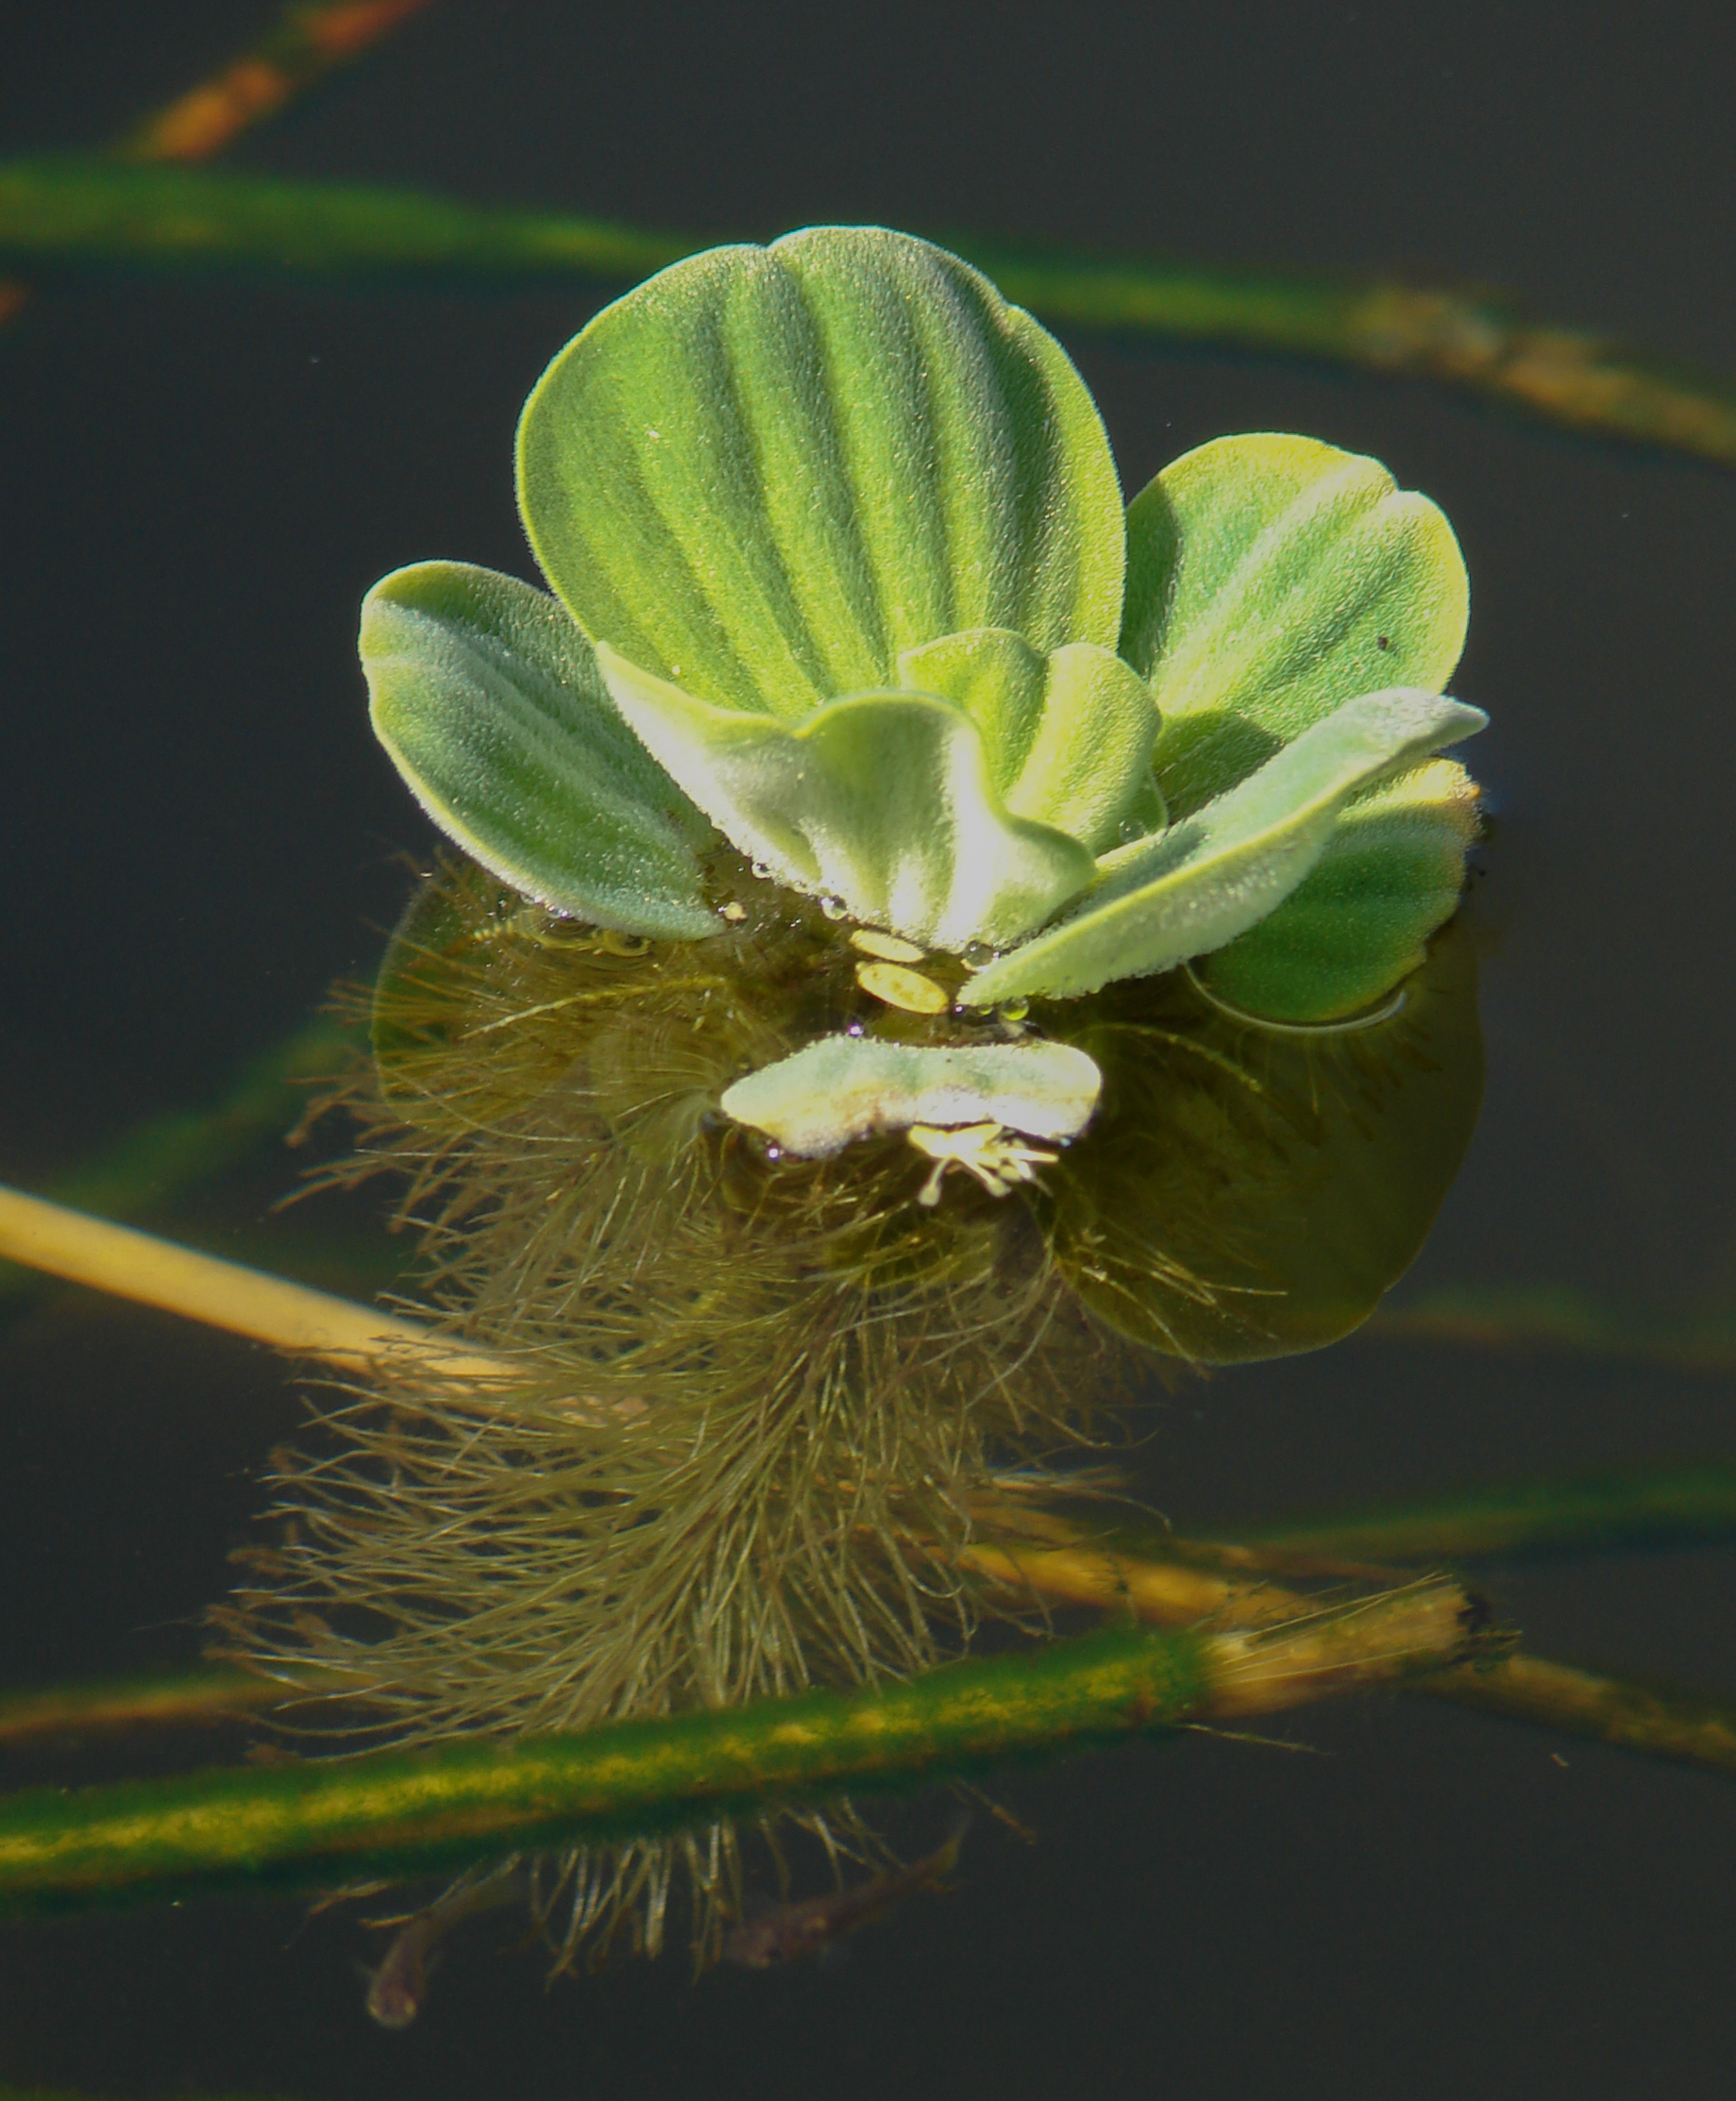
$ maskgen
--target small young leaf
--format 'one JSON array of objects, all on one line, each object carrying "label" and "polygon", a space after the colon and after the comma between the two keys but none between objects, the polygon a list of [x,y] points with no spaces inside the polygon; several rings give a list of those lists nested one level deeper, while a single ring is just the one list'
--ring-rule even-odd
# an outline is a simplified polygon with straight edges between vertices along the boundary
[{"label": "small young leaf", "polygon": [[374,728],[407,783],[436,824],[479,863],[527,897],[608,928],[652,935],[700,939],[717,930],[705,898],[698,854],[713,835],[700,813],[648,755],[615,710],[587,643],[555,600],[511,577],[472,565],[436,561],[398,570],[378,582],[363,602],[360,643]]},{"label": "small young leaf", "polygon": [[1046,659],[1021,636],[1006,629],[981,628],[945,635],[902,653],[897,664],[900,686],[941,698],[963,709],[974,721],[982,737],[990,785],[1004,800],[1017,781],[1042,722],[1046,695]]},{"label": "small young leaf", "polygon": [[1462,649],[1469,600],[1464,565],[1450,525],[1429,499],[1399,489],[1381,463],[1309,439],[1264,434],[1221,438],[1188,454],[1164,470],[1130,505],[1128,597],[1121,652],[1150,680],[1164,719],[1155,765],[1172,815],[1187,815],[1245,777],[1275,750],[1357,694],[1403,684],[1441,692]]},{"label": "small young leaf", "polygon": [[1479,710],[1413,688],[1361,695],[1298,737],[1249,779],[1167,831],[1101,858],[1097,882],[1070,916],[968,979],[960,997],[981,1008],[1016,996],[1066,997],[1092,991],[1112,979],[1155,973],[1224,945],[1273,912],[1298,885],[1325,848],[1339,812],[1354,794],[1391,769],[1481,729],[1487,720]]},{"label": "small young leaf", "polygon": [[941,1048],[840,1034],[827,1036],[733,1084],[720,1099],[726,1115],[769,1135],[787,1151],[802,1157],[829,1157],[855,1138],[921,1124],[952,1127],[990,1121],[1030,1137],[1068,1141],[1086,1129],[1103,1084],[1099,1067],[1085,1051],[1038,1037],[1016,1043]]},{"label": "small young leaf", "polygon": [[902,685],[952,700],[971,715],[983,736],[993,785],[1011,812],[1064,830],[1097,853],[1124,841],[1130,825],[1142,833],[1162,825],[1164,808],[1150,764],[1159,718],[1148,687],[1121,659],[1089,643],[1070,644],[1045,657],[1009,630],[981,629],[948,636],[901,655],[898,669]]},{"label": "small young leaf", "polygon": [[1476,787],[1461,765],[1434,759],[1360,793],[1340,810],[1321,858],[1297,889],[1266,919],[1204,961],[1199,972],[1211,992],[1258,1017],[1302,1024],[1332,1021],[1371,1006],[1423,963],[1428,937],[1454,913],[1462,884],[1464,857],[1478,829]]},{"label": "small young leaf", "polygon": [[1005,944],[1040,924],[1091,880],[1095,866],[1087,849],[1058,830],[1008,815],[990,786],[981,736],[968,714],[947,701],[909,693],[870,693],[837,698],[798,728],[694,698],[598,644],[598,662],[616,705],[649,751],[742,852],[796,890],[839,899],[851,917],[930,947],[959,950],[974,939]]},{"label": "small young leaf", "polygon": [[761,248],[722,247],[668,268],[603,311],[555,359],[527,403],[518,434],[520,510],[543,571],[581,627],[650,672],[712,703],[797,720],[839,694],[893,686],[902,651],[968,627],[1012,628],[1042,652],[1079,640],[1113,647],[1121,619],[1125,541],[1116,473],[1095,404],[1058,343],[963,262],[924,242],[883,229],[819,227]]}]

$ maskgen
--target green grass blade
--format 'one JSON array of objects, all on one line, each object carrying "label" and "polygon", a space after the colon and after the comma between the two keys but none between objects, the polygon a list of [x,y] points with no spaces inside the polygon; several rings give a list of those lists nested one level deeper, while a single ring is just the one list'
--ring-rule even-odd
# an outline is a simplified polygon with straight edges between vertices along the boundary
[{"label": "green grass blade", "polygon": [[1585,1553],[1645,1544],[1677,1544],[1736,1533],[1736,1466],[1713,1465],[1601,1472],[1575,1480],[1523,1483],[1487,1488],[1404,1507],[1261,1527],[1238,1536],[1246,1544],[1334,1559],[1404,1565],[1546,1554]]},{"label": "green grass blade", "polygon": [[[1535,321],[1497,302],[1442,288],[1278,277],[1182,265],[1010,250],[953,233],[947,244],[1049,323],[1168,342],[1214,345],[1339,361],[1467,390],[1543,420],[1608,438],[1668,448],[1736,467],[1736,386],[1728,377],[1677,366],[1589,331]],[[702,241],[573,215],[486,210],[416,192],[176,169],[130,168],[69,157],[0,163],[0,254],[49,262],[252,266],[277,271],[565,275],[629,282],[706,246]]]}]

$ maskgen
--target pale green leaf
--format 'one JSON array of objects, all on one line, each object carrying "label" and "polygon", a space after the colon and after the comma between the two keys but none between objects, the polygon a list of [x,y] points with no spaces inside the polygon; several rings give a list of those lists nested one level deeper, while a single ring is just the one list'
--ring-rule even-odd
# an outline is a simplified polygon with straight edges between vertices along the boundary
[{"label": "pale green leaf", "polygon": [[696,698],[598,644],[598,662],[616,705],[649,750],[741,851],[780,881],[806,894],[838,899],[852,918],[930,947],[959,950],[975,939],[1003,944],[1039,925],[1093,878],[1092,856],[1058,830],[1008,815],[990,786],[981,737],[968,714],[946,700],[907,693],[873,693],[839,698],[797,728]]},{"label": "pale green leaf", "polygon": [[1189,452],[1162,472],[1128,507],[1129,575],[1121,653],[1150,680],[1164,719],[1155,765],[1172,815],[1189,813],[1248,775],[1273,751],[1357,694],[1401,685],[1441,691],[1464,645],[1469,586],[1456,539],[1443,514],[1425,496],[1400,491],[1381,463],[1304,437],[1260,434],[1222,438]]},{"label": "pale green leaf", "polygon": [[1464,857],[1478,829],[1476,788],[1461,765],[1445,759],[1426,762],[1356,796],[1340,813],[1321,858],[1295,891],[1271,916],[1203,962],[1199,973],[1212,993],[1256,1016],[1294,1023],[1327,1022],[1370,1007],[1423,963],[1428,937],[1453,914],[1462,886]]},{"label": "pale green leaf", "polygon": [[376,584],[363,602],[360,641],[374,728],[407,783],[436,824],[479,863],[526,896],[601,926],[652,935],[697,939],[717,930],[705,898],[698,855],[713,835],[700,813],[649,757],[615,712],[586,641],[555,600],[511,577],[467,564],[435,562],[398,570]]},{"label": "pale green leaf", "polygon": [[983,736],[993,785],[1012,813],[1063,829],[1097,853],[1162,824],[1164,812],[1150,761],[1159,721],[1149,689],[1121,658],[1089,643],[1069,644],[1045,657],[1010,630],[980,629],[948,636],[901,655],[898,667],[902,684],[954,701],[971,715]]},{"label": "pale green leaf", "polygon": [[1309,872],[1331,836],[1336,815],[1352,796],[1391,770],[1484,727],[1482,712],[1417,689],[1393,689],[1354,698],[1286,747],[1247,781],[1160,833],[1102,857],[1094,887],[1069,916],[968,979],[960,998],[972,1007],[1032,995],[1065,997],[1089,992],[1115,978],[1153,974],[1220,948],[1272,913]]},{"label": "pale green leaf", "polygon": [[901,686],[948,699],[969,714],[981,733],[991,787],[1004,799],[1018,779],[1043,719],[1047,684],[1045,657],[1021,636],[1006,629],[982,628],[946,635],[902,653],[896,666]]},{"label": "pale green leaf", "polygon": [[518,437],[520,511],[544,572],[582,628],[649,671],[713,703],[798,719],[844,693],[893,686],[902,651],[967,627],[1012,628],[1043,652],[1076,640],[1114,647],[1121,616],[1125,539],[1115,470],[1095,405],[1058,343],[967,265],[930,244],[882,229],[823,227],[794,234],[767,248],[722,247],[668,268],[600,313],[555,360],[526,404]]},{"label": "pale green leaf", "polygon": [[721,1107],[732,1118],[766,1133],[789,1152],[805,1157],[831,1156],[855,1138],[923,1125],[956,1128],[988,1120],[1033,1138],[1068,1141],[1087,1128],[1103,1084],[1101,1071],[1086,1051],[1037,1037],[1015,1043],[947,1047],[900,1043],[839,1034],[825,1037],[734,1084],[721,1096]]}]

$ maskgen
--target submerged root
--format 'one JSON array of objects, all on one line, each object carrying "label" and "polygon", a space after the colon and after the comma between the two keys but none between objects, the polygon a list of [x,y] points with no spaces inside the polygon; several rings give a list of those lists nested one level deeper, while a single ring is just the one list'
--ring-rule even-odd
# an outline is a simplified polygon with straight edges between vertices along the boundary
[{"label": "submerged root", "polygon": [[[1352,1327],[1413,1252],[1470,1129],[1478,1071],[1470,976],[1443,940],[1394,1019],[1323,1045],[1224,1017],[1175,972],[1014,1020],[951,1009],[963,964],[923,958],[943,1012],[885,1003],[825,910],[755,881],[732,855],[714,869],[720,932],[702,943],[656,943],[560,920],[463,866],[437,874],[405,916],[372,996],[373,1071],[352,1100],[364,1130],[350,1179],[396,1168],[424,1259],[419,1316],[515,1368],[483,1386],[389,1364],[322,1408],[307,1444],[274,1464],[276,1543],[243,1556],[244,1581],[217,1618],[223,1653],[291,1684],[314,1672],[329,1718],[334,1681],[351,1691],[336,1748],[592,1725],[921,1672],[966,1644],[983,1615],[1038,1617],[1036,1600],[972,1571],[965,1550],[1008,1468],[1040,1486],[1056,1449],[1082,1447],[1103,1404],[1126,1397],[1136,1343],[1179,1357],[1227,1358],[1317,1345]],[[983,1047],[1050,1023],[1104,1075],[1096,1120],[1077,1147],[1014,1147],[992,1126],[859,1138],[829,1158],[794,1159],[720,1111],[727,1089],[824,1037],[854,1033],[916,1046]],[[738,1873],[735,1833],[719,1826],[540,1865],[541,1915],[562,1965],[586,1946],[661,1944],[676,1881],[692,1892],[695,1944],[712,1950]],[[827,1842],[869,1842],[842,1812]]]},{"label": "submerged root", "polygon": [[[402,1214],[422,1235],[427,1298],[415,1310],[517,1366],[481,1390],[389,1365],[322,1407],[308,1444],[273,1459],[275,1543],[241,1555],[245,1576],[216,1619],[222,1653],[293,1684],[309,1671],[349,1689],[340,1745],[410,1745],[480,1733],[565,1729],[922,1671],[964,1645],[992,1593],[960,1568],[974,1498],[1008,1460],[1031,1464],[1082,1434],[1098,1392],[1119,1380],[1120,1353],[1093,1334],[1056,1277],[1040,1223],[1028,1208],[955,1177],[938,1206],[920,1202],[931,1164],[900,1138],[863,1141],[834,1160],[784,1160],[715,1109],[727,1084],[824,1027],[872,1024],[847,950],[822,916],[770,892],[710,944],[653,948],[526,914],[471,870],[436,884],[401,932],[373,1010],[379,1078],[356,1173],[395,1165],[410,1179]],[[740,1883],[736,1834],[717,1824],[697,1833],[539,1863],[536,1908],[564,1967],[585,1946],[660,1946],[676,1881],[688,1886],[696,1947],[711,1954]],[[847,1814],[810,1824],[832,1846],[868,1842]]]},{"label": "submerged root", "polygon": [[[973,1513],[1004,1505],[1007,1470],[1041,1488],[1055,1451],[1088,1441],[1098,1409],[1126,1396],[1137,1344],[1186,1360],[1311,1347],[1353,1327],[1413,1252],[1470,1129],[1478,1071],[1470,974],[1443,938],[1394,1019],[1323,1045],[1224,1017],[1175,972],[1014,1020],[951,1009],[963,964],[923,958],[943,1012],[885,1003],[866,981],[847,930],[723,856],[714,869],[720,932],[702,943],[655,943],[560,920],[463,866],[436,875],[400,926],[369,1004],[374,1068],[352,1099],[364,1133],[349,1179],[396,1168],[424,1259],[419,1316],[515,1368],[481,1386],[390,1364],[320,1410],[308,1443],[274,1463],[276,1543],[243,1555],[244,1582],[217,1618],[223,1653],[291,1685],[316,1672],[329,1746],[411,1745],[474,1734],[570,1729],[921,1672],[965,1645],[984,1615],[1040,1618],[1037,1600],[970,1568]],[[981,1047],[1049,1023],[1104,1075],[1096,1119],[1079,1145],[1009,1150],[994,1127],[861,1137],[829,1158],[793,1159],[720,1111],[727,1089],[824,1037],[854,1033],[916,1046]],[[538,1864],[539,1913],[561,1966],[619,1941],[654,1951],[683,1883],[698,1950],[712,1953],[739,1880],[737,1834],[715,1824],[693,1833]],[[832,1846],[872,1844],[844,1810],[812,1826]],[[349,1688],[347,1718],[332,1727],[332,1684]]]}]

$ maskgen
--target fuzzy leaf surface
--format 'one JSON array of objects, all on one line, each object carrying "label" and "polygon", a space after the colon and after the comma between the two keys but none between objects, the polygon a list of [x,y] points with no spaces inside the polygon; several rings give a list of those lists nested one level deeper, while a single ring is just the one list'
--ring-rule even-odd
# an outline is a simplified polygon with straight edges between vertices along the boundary
[{"label": "fuzzy leaf surface", "polygon": [[1321,858],[1294,892],[1270,916],[1203,962],[1200,973],[1210,991],[1255,1015],[1293,1023],[1328,1022],[1371,1006],[1424,962],[1427,938],[1453,915],[1462,885],[1465,855],[1476,835],[1479,823],[1475,784],[1458,762],[1437,758],[1360,792],[1340,810]]},{"label": "fuzzy leaf surface", "polygon": [[902,685],[952,700],[971,715],[983,736],[992,784],[1010,811],[1065,831],[1097,853],[1124,841],[1129,825],[1143,832],[1162,825],[1164,810],[1150,761],[1159,724],[1156,706],[1145,682],[1119,657],[1089,643],[1068,644],[1045,657],[1008,630],[980,629],[944,637],[901,655],[898,669]]},{"label": "fuzzy leaf surface", "polygon": [[444,832],[482,866],[525,896],[603,927],[666,937],[703,938],[718,927],[704,895],[699,853],[713,836],[704,817],[648,754],[615,709],[587,642],[555,600],[509,576],[466,564],[435,561],[398,570],[379,581],[364,598],[360,640],[374,729],[418,801]]},{"label": "fuzzy leaf surface", "polygon": [[835,696],[894,685],[902,651],[969,627],[1012,628],[1042,653],[1079,640],[1113,648],[1121,623],[1125,543],[1118,481],[1102,424],[1087,389],[1057,342],[966,264],[927,243],[879,228],[817,227],[765,247],[722,247],[668,268],[600,313],[553,361],[528,401],[517,434],[520,511],[543,571],[581,627],[647,669],[714,704],[799,720]]},{"label": "fuzzy leaf surface", "polygon": [[944,699],[907,693],[866,693],[836,699],[798,727],[704,701],[657,678],[599,643],[597,659],[616,705],[648,749],[743,853],[794,889],[839,899],[851,917],[929,947],[958,950],[974,939],[1001,945],[1041,924],[1091,881],[1095,866],[1087,848],[1054,828],[1009,815],[991,787],[982,738],[969,715]]},{"label": "fuzzy leaf surface", "polygon": [[1456,537],[1442,513],[1424,496],[1400,490],[1381,463],[1306,438],[1258,433],[1213,440],[1166,467],[1130,505],[1128,593],[1121,652],[1150,681],[1164,719],[1155,765],[1172,815],[1191,812],[1243,779],[1275,750],[1357,694],[1404,684],[1440,693],[1463,649],[1469,586]]},{"label": "fuzzy leaf surface", "polygon": [[1031,995],[1067,997],[1090,992],[1115,978],[1154,974],[1222,947],[1274,911],[1318,862],[1344,803],[1381,775],[1484,727],[1482,711],[1413,688],[1358,696],[1284,748],[1251,778],[1166,831],[1101,858],[1093,889],[1070,916],[968,979],[960,998],[974,1007]]}]

